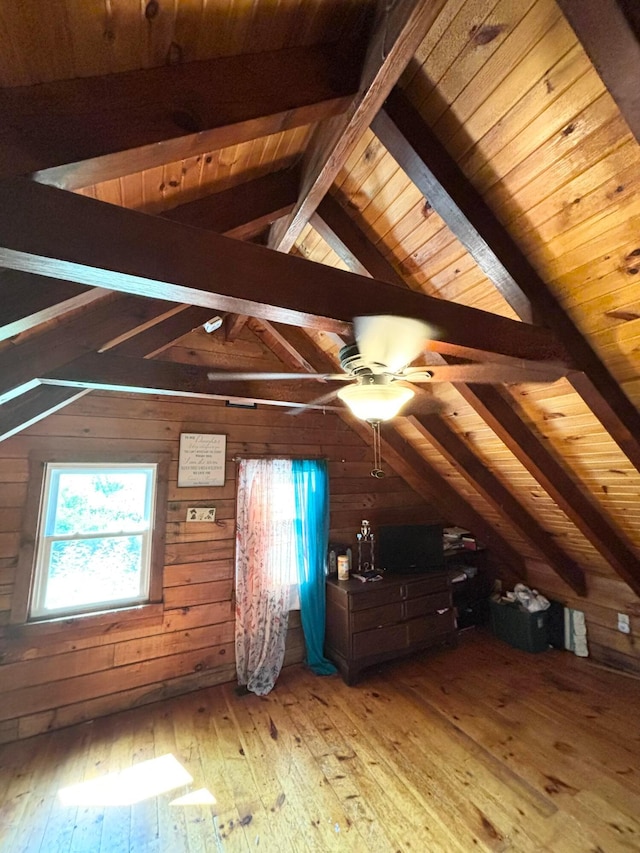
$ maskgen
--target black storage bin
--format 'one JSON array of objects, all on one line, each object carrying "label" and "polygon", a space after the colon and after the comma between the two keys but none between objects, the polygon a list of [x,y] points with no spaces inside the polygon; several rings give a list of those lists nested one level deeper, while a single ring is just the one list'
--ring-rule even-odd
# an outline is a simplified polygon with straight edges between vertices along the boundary
[{"label": "black storage bin", "polygon": [[490,605],[492,630],[497,637],[514,647],[522,650],[535,653],[545,651],[548,647],[548,611],[529,612],[516,603],[502,602],[491,600]]}]

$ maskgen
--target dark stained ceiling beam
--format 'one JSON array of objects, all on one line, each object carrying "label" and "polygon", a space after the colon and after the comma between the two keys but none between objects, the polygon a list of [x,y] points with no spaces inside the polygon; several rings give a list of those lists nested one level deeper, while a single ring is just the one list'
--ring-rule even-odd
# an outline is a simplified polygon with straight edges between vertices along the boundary
[{"label": "dark stained ceiling beam", "polygon": [[458,386],[461,394],[534,477],[584,536],[609,563],[616,573],[640,596],[640,562],[633,549],[625,540],[621,532],[617,530],[591,501],[583,489],[577,484],[548,450],[543,441],[532,429],[528,428],[514,398],[501,389],[477,385]]},{"label": "dark stained ceiling beam", "polygon": [[109,342],[151,322],[160,320],[169,311],[173,311],[175,305],[124,295],[110,294],[107,298],[81,314],[44,331],[29,337],[23,342],[4,349],[0,354],[0,400],[3,401],[30,389],[35,378],[84,354],[107,346]]},{"label": "dark stained ceiling beam", "polygon": [[14,179],[0,183],[0,264],[7,267],[152,298],[190,304],[348,335],[353,317],[362,313],[379,314],[392,313],[423,319],[436,328],[436,343],[487,350],[519,358],[565,361],[565,348],[548,330],[414,292],[246,243],[22,179]]},{"label": "dark stained ceiling beam", "polygon": [[320,203],[312,222],[313,227],[317,229],[328,244],[354,273],[360,268],[365,270],[365,274],[401,287],[406,288],[408,284],[363,232],[340,204],[330,195],[326,195]]},{"label": "dark stained ceiling beam", "polygon": [[[90,353],[57,369],[42,374],[38,378],[43,384],[62,385],[66,387],[84,388],[125,392],[164,394],[186,397],[201,397],[250,403],[261,403],[291,408],[310,404],[318,392],[313,381],[300,385],[297,380],[289,381],[218,381],[209,379],[210,367],[149,359],[135,359],[107,353]],[[343,383],[334,383],[336,388],[342,387]],[[318,382],[317,387],[322,388],[326,386]]]},{"label": "dark stained ceiling beam", "polygon": [[[264,228],[267,223],[291,208],[297,196],[298,179],[296,170],[282,170],[208,196],[197,201],[179,206],[163,214],[167,218],[197,227],[207,228],[237,239],[249,239]],[[91,303],[105,296],[109,291],[98,288],[89,289],[75,282],[59,281],[14,270],[0,270],[0,341],[15,336]]]},{"label": "dark stained ceiling beam", "polygon": [[96,288],[90,289],[76,283],[36,276],[13,270],[0,270],[0,340],[14,337],[39,325],[62,316],[69,312],[88,305],[106,296],[108,291]]},{"label": "dark stained ceiling beam", "polygon": [[[274,343],[278,348],[278,354],[285,363],[296,369],[301,369],[311,373],[318,372],[328,373],[337,371],[337,365],[318,348],[303,330],[294,327],[250,318],[248,325],[251,330],[270,346]],[[323,354],[322,362],[324,366],[319,370],[313,365],[319,365]]]},{"label": "dark stained ceiling beam", "polygon": [[[4,88],[0,93],[0,112],[13,118],[0,129],[0,177],[31,174],[38,180],[69,189],[87,186],[334,116],[347,109],[357,88],[364,48],[358,43],[307,46],[251,55],[239,55],[109,75],[45,83],[30,87]],[[286,85],[274,85],[274,81],[286,81]]]},{"label": "dark stained ceiling beam", "polygon": [[205,324],[212,317],[211,310],[197,306],[188,306],[179,312],[161,320],[143,331],[137,333],[131,337],[113,347],[113,351],[120,355],[131,357],[152,358],[163,351],[190,332]]},{"label": "dark stained ceiling beam", "polygon": [[[86,389],[80,390],[61,386],[41,385],[0,406],[0,441],[13,435],[60,409],[87,393]],[[119,355],[150,358],[161,352],[207,320],[210,314],[209,310],[199,307],[188,307],[184,310],[170,316],[132,338],[115,345],[113,351]]]},{"label": "dark stained ceiling beam", "polygon": [[0,406],[0,441],[4,441],[52,414],[62,409],[86,394],[88,390],[63,387],[38,385],[20,396],[9,401]]},{"label": "dark stained ceiling beam", "polygon": [[[501,291],[509,294],[509,301],[523,319],[528,313],[523,297],[530,303],[535,317],[541,319],[563,342],[570,353],[573,366],[586,375],[576,373],[570,380],[574,387],[633,464],[640,470],[640,414],[626,396],[612,375],[560,305],[550,290],[501,223],[400,90],[396,88],[372,124],[372,129],[455,235],[465,245]],[[511,285],[501,277],[503,269],[510,275]],[[495,265],[496,276],[490,272]]]},{"label": "dark stained ceiling beam", "polygon": [[269,224],[292,209],[298,195],[299,173],[295,168],[271,173],[199,199],[176,207],[162,213],[163,218],[211,231],[241,240],[247,240],[259,233]]},{"label": "dark stained ceiling beam", "polygon": [[233,314],[229,314],[225,317],[224,326],[224,331],[225,341],[232,342],[237,339],[245,326],[249,318],[245,315]]},{"label": "dark stained ceiling beam", "polygon": [[347,111],[338,118],[324,122],[317,128],[304,160],[299,199],[292,214],[274,225],[269,240],[270,247],[286,253],[290,250],[321,200],[327,193],[354,146],[365,131],[387,96],[414,55],[416,50],[445,4],[446,0],[397,0],[392,3],[378,3],[378,17],[374,23],[366,53],[358,92]]},{"label": "dark stained ceiling beam", "polygon": [[640,24],[640,14],[635,0],[628,2],[617,0],[558,0],[558,5],[576,34],[599,75],[615,101],[636,139],[640,143],[640,88],[638,84],[638,69],[640,65],[640,45],[637,28]]},{"label": "dark stained ceiling beam", "polygon": [[[402,92],[396,88],[390,95],[383,108],[372,121],[371,129],[462,244],[520,318],[526,322],[532,322],[532,308],[528,292],[538,279],[537,275],[524,259],[521,253],[479,194],[475,190]],[[515,261],[511,255],[515,251]]]},{"label": "dark stained ceiling beam", "polygon": [[583,596],[587,593],[586,580],[583,570],[558,546],[552,537],[531,515],[503,484],[470,449],[467,444],[436,415],[408,416],[409,421],[473,487],[490,505],[504,516],[536,550],[544,556],[551,567],[578,595]]},{"label": "dark stained ceiling beam", "polygon": [[[512,396],[501,389],[483,385],[457,384],[458,391],[565,513],[585,537],[636,592],[640,586],[640,569],[637,558],[621,532],[615,529],[582,489],[550,452],[544,441],[526,421]],[[325,196],[315,217],[321,217],[327,224],[323,232],[332,249],[347,261],[347,256],[354,257],[379,278],[405,286],[403,280],[342,207],[330,196]]]}]

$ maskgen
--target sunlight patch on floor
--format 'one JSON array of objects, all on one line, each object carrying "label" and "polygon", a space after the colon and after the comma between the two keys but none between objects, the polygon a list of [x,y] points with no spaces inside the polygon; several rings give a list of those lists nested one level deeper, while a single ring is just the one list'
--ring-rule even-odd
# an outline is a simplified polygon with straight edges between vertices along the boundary
[{"label": "sunlight patch on floor", "polygon": [[59,789],[58,795],[63,805],[102,806],[124,806],[134,804],[193,782],[193,778],[171,753],[160,757],[148,760],[121,771],[110,773],[105,776]]},{"label": "sunlight patch on floor", "polygon": [[199,805],[215,805],[217,801],[213,794],[205,788],[202,788],[175,799],[170,802],[170,806]]}]

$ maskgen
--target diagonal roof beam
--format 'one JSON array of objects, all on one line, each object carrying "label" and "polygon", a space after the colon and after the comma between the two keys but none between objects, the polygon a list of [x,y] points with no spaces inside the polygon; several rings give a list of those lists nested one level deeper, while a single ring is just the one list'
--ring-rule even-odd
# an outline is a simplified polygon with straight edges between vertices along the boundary
[{"label": "diagonal roof beam", "polygon": [[348,335],[353,317],[365,310],[373,314],[393,313],[423,319],[436,328],[435,343],[486,350],[518,358],[565,360],[565,348],[548,330],[414,292],[228,238],[23,179],[0,182],[0,264],[10,268],[153,298],[197,305]]},{"label": "diagonal roof beam", "polygon": [[175,306],[167,302],[158,302],[120,294],[111,294],[90,310],[46,330],[0,352],[0,401],[4,401],[28,390],[36,384],[37,377],[42,373],[71,361],[86,353],[106,346],[112,341],[160,319],[169,312],[174,313]]},{"label": "diagonal roof beam", "polygon": [[614,527],[563,467],[548,450],[543,439],[539,437],[533,429],[528,427],[515,399],[506,392],[498,388],[473,384],[457,387],[460,393],[534,477],[584,536],[609,563],[616,573],[640,596],[640,562],[633,549],[621,532]]},{"label": "diagonal roof beam", "polygon": [[[525,423],[521,415],[515,411],[515,401],[499,389],[487,386],[458,384],[456,389],[504,442],[514,455],[542,485],[582,532],[616,569],[620,569],[628,578],[629,568],[636,560],[622,538],[601,514],[548,451],[542,442]],[[325,196],[315,217],[324,219],[324,235],[335,252],[347,260],[347,254],[355,257],[363,264],[373,269],[378,277],[406,287],[404,280],[358,227],[356,223],[331,196]],[[566,562],[564,557],[559,563],[553,562],[553,568]],[[476,461],[470,460],[470,468],[477,467]],[[553,550],[547,557],[559,556]],[[500,510],[505,511],[508,504],[503,503]],[[436,422],[432,416],[428,422]]]},{"label": "diagonal roof beam", "polygon": [[504,515],[507,519],[536,550],[543,554],[551,567],[578,595],[585,596],[587,591],[584,572],[555,542],[551,536],[523,507],[503,484],[453,431],[436,415],[409,416],[408,420],[479,493],[487,502]]},{"label": "diagonal roof beam", "polygon": [[[504,227],[401,91],[396,89],[372,124],[375,133],[453,232],[467,248],[495,284],[505,292],[514,308],[528,300],[536,317],[544,318],[544,322],[563,342],[570,353],[573,365],[580,371],[570,378],[571,383],[632,463],[640,470],[640,415],[621,389],[615,379],[567,314],[562,309],[550,290]],[[503,270],[512,278],[509,285],[502,277]],[[495,276],[490,272],[494,264],[497,272]]]},{"label": "diagonal roof beam", "polygon": [[247,240],[259,233],[268,225],[290,211],[298,198],[299,174],[297,168],[273,172],[191,202],[180,205],[162,213],[163,218],[216,232],[240,240]]},{"label": "diagonal roof beam", "polygon": [[640,43],[638,33],[640,17],[634,2],[622,3],[618,0],[558,0],[558,5],[567,19],[628,124],[637,141],[640,142],[640,89],[636,78],[640,64]]},{"label": "diagonal roof beam", "polygon": [[[257,54],[232,56],[90,78],[83,78],[1,90],[0,112],[13,118],[0,129],[0,178],[30,173],[38,180],[69,189],[83,187],[263,136],[320,121],[345,111],[358,87],[363,47],[361,40],[355,43],[307,46]],[[286,85],[274,85],[274,81],[286,81]]]},{"label": "diagonal roof beam", "polygon": [[23,272],[5,269],[0,271],[0,340],[6,340],[79,308],[85,307],[106,296],[108,291],[97,288],[88,289],[73,282],[57,281]]},{"label": "diagonal roof beam", "polygon": [[[0,406],[0,441],[13,435],[60,409],[87,393],[84,389],[80,391],[74,388],[40,385]],[[149,358],[161,352],[183,336],[204,323],[209,317],[211,312],[204,308],[193,306],[170,316],[132,338],[126,340],[114,346],[114,353]],[[46,373],[46,365],[41,365],[41,370]]]},{"label": "diagonal roof beam", "polygon": [[269,246],[282,252],[289,252],[320,201],[328,191],[353,148],[412,58],[416,50],[445,4],[446,0],[396,0],[394,3],[378,3],[378,17],[374,24],[366,54],[359,89],[347,112],[337,119],[325,122],[317,130],[306,155],[299,199],[292,215],[273,226],[269,241]]}]

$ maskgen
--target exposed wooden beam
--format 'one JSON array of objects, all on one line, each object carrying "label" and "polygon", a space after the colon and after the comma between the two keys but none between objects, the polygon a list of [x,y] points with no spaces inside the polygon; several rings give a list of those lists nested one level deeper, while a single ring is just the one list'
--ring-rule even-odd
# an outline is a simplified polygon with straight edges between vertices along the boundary
[{"label": "exposed wooden beam", "polygon": [[[305,46],[255,54],[219,57],[214,59],[96,77],[84,77],[27,87],[5,88],[0,93],[0,112],[13,118],[0,130],[0,177],[32,173],[37,180],[70,189],[90,185],[316,121],[344,112],[358,86],[362,52],[361,43]],[[275,81],[286,81],[286,85],[275,85]]]},{"label": "exposed wooden beam", "polygon": [[56,280],[13,270],[0,270],[0,341],[17,336],[37,326],[60,317],[72,311],[85,307],[106,296],[108,291],[97,288],[89,289],[76,283]]},{"label": "exposed wooden beam", "polygon": [[325,122],[317,130],[305,159],[299,199],[291,215],[273,226],[269,242],[271,247],[283,252],[289,252],[321,200],[327,193],[354,146],[366,129],[413,56],[413,55],[447,0],[396,0],[396,3],[378,3],[378,17],[374,24],[368,46],[358,93],[346,113],[337,119]]},{"label": "exposed wooden beam", "polygon": [[22,179],[0,182],[0,265],[153,298],[185,303],[343,334],[350,333],[352,318],[362,313],[381,314],[390,313],[423,319],[435,328],[434,337],[445,344],[491,351],[519,358],[565,360],[564,346],[547,330],[345,272],[211,233]]},{"label": "exposed wooden beam", "polygon": [[363,270],[365,275],[406,288],[408,284],[363,232],[340,204],[330,195],[326,195],[320,203],[311,223],[329,245],[347,265],[352,272]]},{"label": "exposed wooden beam", "polygon": [[343,242],[336,240],[333,232],[324,219],[319,216],[318,213],[313,213],[309,220],[309,224],[336,253],[341,260],[345,263],[350,271],[359,275],[366,276],[371,275],[366,268],[359,260],[356,255],[351,252]]},{"label": "exposed wooden beam", "polygon": [[[301,369],[310,373],[317,372],[314,362],[318,363],[319,350],[303,330],[251,318],[247,324],[251,331],[261,339],[287,364],[296,369]],[[326,359],[325,366],[321,372],[334,372],[338,367],[333,361]]]},{"label": "exposed wooden beam", "polygon": [[[487,386],[458,384],[457,389],[469,405],[476,411],[598,551],[637,593],[640,582],[640,567],[633,551],[621,533],[614,528],[581,488],[550,452],[545,443],[526,422],[513,397],[500,389]],[[342,207],[328,195],[320,205],[316,216],[328,220],[331,224],[325,231],[325,237],[336,252],[348,262],[348,256],[355,257],[380,279],[404,285],[403,280]],[[340,251],[341,243],[346,247]]]},{"label": "exposed wooden beam", "polygon": [[176,207],[162,213],[164,218],[201,228],[241,240],[247,240],[264,229],[264,227],[291,210],[298,194],[299,173],[295,168],[272,173]]},{"label": "exposed wooden beam", "polygon": [[[521,317],[529,316],[524,298],[531,304],[535,316],[539,318],[562,340],[570,354],[573,365],[585,374],[576,373],[569,380],[633,464],[640,470],[640,415],[621,389],[615,379],[567,314],[507,231],[403,94],[396,88],[372,124],[375,133],[454,233],[467,247],[489,276],[502,290]],[[502,276],[502,270],[509,274],[511,283]]]},{"label": "exposed wooden beam", "polygon": [[224,332],[225,340],[231,342],[237,339],[247,322],[248,318],[246,315],[233,314],[229,314],[225,317],[224,326]]},{"label": "exposed wooden beam", "polygon": [[614,99],[637,141],[640,142],[640,88],[638,84],[638,69],[640,65],[640,44],[637,31],[639,13],[635,4],[635,10],[631,3],[622,3],[617,0],[558,0],[558,5],[579,39],[605,85]]},{"label": "exposed wooden beam", "polygon": [[[86,389],[79,391],[74,388],[41,385],[0,406],[0,441],[13,435],[60,409],[87,393]],[[163,320],[133,338],[130,338],[114,347],[114,352],[120,355],[149,358],[156,355],[206,321],[210,312],[200,307],[187,307],[186,309]],[[41,366],[41,371],[47,369]]]},{"label": "exposed wooden beam", "polygon": [[[399,89],[395,89],[371,124],[371,129],[462,244],[520,318],[526,322],[532,322],[532,311],[526,285],[522,280],[523,276],[535,282],[538,276],[528,264],[520,264],[518,269],[510,254],[516,250],[516,261],[522,254],[480,196],[469,183],[439,141],[426,125],[422,118]],[[469,197],[464,197],[468,187],[473,191]],[[483,218],[488,212],[490,219],[484,223]]]},{"label": "exposed wooden beam", "polygon": [[288,408],[309,405],[317,394],[313,382],[301,384],[297,381],[218,381],[209,379],[210,367],[154,360],[128,358],[108,353],[91,353],[54,370],[47,371],[37,378],[44,384],[61,385],[70,388],[84,388],[125,392],[164,394],[185,397],[200,397],[281,406]]},{"label": "exposed wooden beam", "polygon": [[39,334],[31,336],[24,342],[5,349],[0,353],[0,400],[5,400],[28,390],[33,386],[33,380],[49,370],[73,360],[86,353],[105,346],[114,339],[154,320],[159,320],[169,310],[174,310],[173,304],[141,299],[137,297],[109,294],[109,296],[87,311]]},{"label": "exposed wooden beam", "polygon": [[632,548],[589,498],[585,492],[548,450],[544,442],[532,429],[528,428],[514,398],[502,389],[476,385],[458,387],[465,400],[472,406],[516,457],[527,469],[584,536],[609,563],[617,573],[640,596],[640,563]]},{"label": "exposed wooden beam", "polygon": [[504,516],[536,550],[544,556],[553,570],[580,596],[586,595],[587,590],[584,572],[556,543],[550,534],[540,525],[503,484],[470,449],[466,443],[437,416],[433,415],[408,416],[409,421],[483,497],[490,505]]},{"label": "exposed wooden beam", "polygon": [[211,310],[197,306],[188,306],[178,313],[161,320],[145,330],[136,334],[114,347],[113,351],[120,355],[135,357],[153,358],[190,332],[205,324],[211,317]]},{"label": "exposed wooden beam", "polygon": [[63,387],[38,385],[21,395],[7,402],[0,406],[0,442],[9,438],[68,405],[88,393],[88,390]]}]

